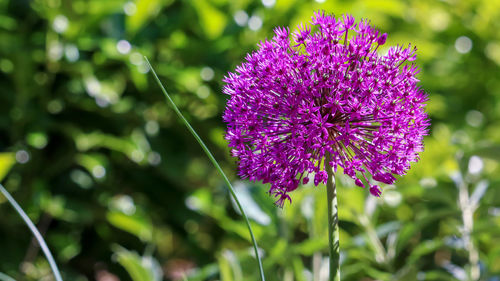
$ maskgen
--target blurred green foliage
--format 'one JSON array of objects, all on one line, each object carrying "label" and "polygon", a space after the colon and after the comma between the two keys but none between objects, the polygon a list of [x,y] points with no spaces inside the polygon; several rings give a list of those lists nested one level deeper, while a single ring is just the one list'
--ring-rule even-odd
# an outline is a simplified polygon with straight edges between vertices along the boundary
[{"label": "blurred green foliage", "polygon": [[[239,64],[261,39],[271,37],[273,26],[296,26],[300,21],[308,22],[314,10],[323,9],[334,14],[351,13],[358,19],[364,16],[389,35],[386,46],[411,43],[418,46],[421,85],[430,95],[428,111],[432,120],[431,134],[425,140],[426,149],[420,162],[394,186],[386,186],[382,199],[376,199],[344,177],[338,176],[343,280],[478,280],[500,280],[500,78],[500,0],[330,1],[267,0],[259,1],[199,0],[0,0],[0,151],[15,153],[16,165],[3,181],[45,236],[66,280],[259,280],[247,230],[219,176],[166,102],[151,76],[141,55],[148,55],[174,99],[235,182],[238,194],[250,217],[263,254],[267,280],[326,280],[327,236],[325,188],[309,186],[299,188],[292,196],[293,204],[278,210],[263,185],[237,181],[235,161],[228,156],[221,116],[227,97],[221,93],[221,78]],[[19,280],[50,280],[50,268],[14,210],[0,197],[0,272]],[[4,175],[12,157],[0,156],[0,175]]]}]

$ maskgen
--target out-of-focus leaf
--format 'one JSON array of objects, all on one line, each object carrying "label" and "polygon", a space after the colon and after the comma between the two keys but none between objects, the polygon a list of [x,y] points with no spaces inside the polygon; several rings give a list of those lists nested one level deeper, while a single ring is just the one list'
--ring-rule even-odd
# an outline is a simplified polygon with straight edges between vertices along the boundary
[{"label": "out-of-focus leaf", "polygon": [[390,280],[392,274],[376,268],[368,266],[368,267],[365,268],[365,270],[369,276],[377,280]]},{"label": "out-of-focus leaf", "polygon": [[297,281],[305,281],[308,279],[305,277],[304,270],[304,265],[302,261],[299,257],[295,257],[293,260],[293,264],[294,274]]},{"label": "out-of-focus leaf", "polygon": [[132,35],[138,31],[146,24],[148,20],[159,14],[159,13],[163,7],[167,6],[173,2],[172,0],[136,0],[135,2],[128,2],[133,5],[127,4],[130,10],[129,11],[129,15],[126,19],[126,24],[127,32]]},{"label": "out-of-focus leaf", "polygon": [[[236,182],[234,185],[235,193],[238,198],[248,217],[252,219],[258,223],[262,225],[269,225],[272,219],[265,213],[262,210],[256,203],[252,197],[252,195],[249,191],[247,186],[241,182]],[[239,211],[233,198],[232,200],[235,211],[239,213]]]},{"label": "out-of-focus leaf", "polygon": [[17,24],[16,21],[12,18],[8,16],[4,15],[0,15],[0,27],[7,30],[11,30],[16,27]]},{"label": "out-of-focus leaf", "polygon": [[[397,221],[393,221],[381,225],[376,228],[375,231],[377,235],[377,237],[382,238],[391,233],[397,230],[401,227],[401,223]],[[366,239],[365,241],[364,233],[362,233],[352,238],[355,245],[365,245]]]},{"label": "out-of-focus leaf", "polygon": [[[326,189],[314,189],[314,214],[312,220],[312,224],[314,233],[319,237],[327,237],[326,232],[328,228],[327,220],[327,210],[326,193]],[[339,202],[343,202],[340,199]],[[339,212],[342,208],[339,208]]]},{"label": "out-of-focus leaf", "polygon": [[414,280],[418,280],[418,267],[406,264],[402,268],[395,273],[390,280],[393,281],[401,281]]},{"label": "out-of-focus leaf", "polygon": [[401,227],[401,223],[398,221],[391,221],[380,225],[377,227],[376,228],[376,232],[378,237],[384,237],[389,234],[397,230]]},{"label": "out-of-focus leaf", "polygon": [[196,271],[193,272],[189,275],[187,277],[189,281],[200,281],[207,280],[211,277],[212,279],[219,271],[219,269],[217,264],[209,264]]},{"label": "out-of-focus leaf", "polygon": [[[220,226],[226,230],[235,233],[247,240],[251,241],[250,235],[246,226],[243,221],[236,221],[225,213],[223,206],[216,204],[211,204],[213,199],[211,194],[206,190],[200,189],[193,193],[186,201],[186,205],[191,209],[196,210],[217,220]],[[262,235],[263,227],[257,224],[252,224],[254,234],[257,239]]]},{"label": "out-of-focus leaf", "polygon": [[266,259],[268,260],[272,263],[279,263],[283,261],[283,258],[287,256],[287,248],[288,244],[286,240],[284,239],[280,239],[273,243],[272,249],[270,250],[269,257]]},{"label": "out-of-focus leaf", "polygon": [[36,148],[41,149],[45,147],[48,141],[47,139],[47,135],[43,132],[33,132],[29,134],[28,134],[26,138],[27,143]]},{"label": "out-of-focus leaf", "polygon": [[233,281],[233,276],[230,265],[229,261],[222,256],[218,258],[218,262],[220,274],[221,281]]},{"label": "out-of-focus leaf", "polygon": [[342,266],[342,274],[343,278],[351,280],[353,279],[352,276],[358,274],[358,273],[363,271],[366,266],[365,264],[360,262],[360,263],[349,264],[347,265]]},{"label": "out-of-focus leaf", "polygon": [[131,77],[130,77],[134,84],[137,89],[141,90],[145,90],[147,86],[147,81],[146,77],[143,72],[139,70],[140,65],[138,66],[134,65],[130,65],[129,70],[130,68],[130,73]]},{"label": "out-of-focus leaf", "polygon": [[425,278],[422,280],[427,280],[446,281],[456,281],[457,279],[443,271],[431,270],[432,271],[423,272],[421,273],[423,278]]},{"label": "out-of-focus leaf", "polygon": [[83,2],[87,5],[86,8],[87,8],[89,13],[92,14],[102,15],[119,11],[123,9],[123,7],[124,1],[120,0],[98,1],[100,0],[91,0],[89,1],[80,1],[78,2]]},{"label": "out-of-focus leaf", "polygon": [[441,240],[427,240],[429,241],[424,241],[422,242],[416,247],[412,251],[409,258],[408,259],[408,263],[412,264],[416,262],[423,256],[431,253],[434,252],[444,245],[444,242]]},{"label": "out-of-focus leaf", "polygon": [[51,215],[52,217],[71,222],[75,222],[82,218],[78,214],[75,210],[68,208],[67,199],[62,196],[55,196],[48,191],[46,192],[42,192],[38,198],[39,200],[39,204],[41,209]]},{"label": "out-of-focus leaf", "polygon": [[423,227],[434,221],[451,215],[458,214],[458,210],[452,210],[445,209],[436,211],[426,217],[419,220],[412,224],[408,224],[404,226],[400,231],[396,245],[396,253],[399,254],[404,248],[410,240],[417,232],[421,231]]},{"label": "out-of-focus leaf", "polygon": [[15,159],[15,154],[13,153],[0,153],[0,181],[2,181],[6,175],[7,175],[11,168],[14,164],[16,160]]},{"label": "out-of-focus leaf", "polygon": [[225,249],[218,258],[219,267],[221,279],[223,281],[243,280],[242,270],[237,257],[232,251]]},{"label": "out-of-focus leaf", "polygon": [[80,253],[81,249],[80,240],[78,236],[71,233],[61,233],[59,234],[51,234],[50,238],[50,242],[58,251],[58,259],[64,261],[68,261]]},{"label": "out-of-focus leaf", "polygon": [[226,15],[210,4],[210,2],[205,0],[194,0],[193,4],[200,18],[200,24],[206,35],[210,39],[214,39],[221,35],[224,30],[226,26],[227,19]]},{"label": "out-of-focus leaf", "polygon": [[478,156],[486,158],[499,159],[500,157],[500,145],[480,145],[480,146],[473,150],[467,152],[466,157],[474,155],[478,155]]},{"label": "out-of-focus leaf", "polygon": [[87,169],[88,172],[95,177],[95,178],[100,179],[104,177],[106,173],[107,160],[103,155],[97,154],[93,153],[95,154],[80,154],[75,157],[78,164]]},{"label": "out-of-focus leaf", "polygon": [[132,141],[127,138],[122,138],[110,135],[97,132],[87,134],[76,134],[75,139],[76,145],[79,150],[84,151],[94,148],[104,147],[109,149],[118,151],[122,152],[126,154],[130,154],[138,148]]},{"label": "out-of-focus leaf", "polygon": [[311,238],[313,239],[308,239],[305,241],[292,246],[293,252],[295,252],[301,254],[301,255],[310,256],[316,252],[320,251],[325,248],[328,244],[328,240],[327,239],[315,238]]},{"label": "out-of-focus leaf", "polygon": [[75,140],[77,148],[81,151],[85,151],[97,148],[105,148],[115,151],[122,152],[135,162],[140,163],[144,163],[146,160],[146,154],[150,151],[150,147],[144,135],[136,130],[134,130],[130,136],[120,137],[115,136],[98,132],[94,132],[89,134],[76,133]]},{"label": "out-of-focus leaf", "polygon": [[113,249],[116,259],[126,270],[130,276],[133,281],[161,281],[163,273],[159,264],[153,257],[149,256],[140,256],[136,253],[128,250],[120,246],[114,246]]},{"label": "out-of-focus leaf", "polygon": [[151,221],[147,217],[137,213],[130,215],[117,211],[111,211],[107,213],[106,217],[110,224],[118,228],[128,232],[136,236],[144,241],[151,241],[153,234],[153,227]]}]

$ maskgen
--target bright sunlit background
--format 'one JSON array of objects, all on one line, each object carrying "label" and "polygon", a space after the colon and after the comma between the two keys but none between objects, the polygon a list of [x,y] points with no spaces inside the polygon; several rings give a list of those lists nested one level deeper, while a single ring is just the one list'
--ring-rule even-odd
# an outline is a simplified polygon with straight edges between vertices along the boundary
[{"label": "bright sunlit background", "polygon": [[[429,94],[428,112],[432,121],[431,135],[425,138],[425,152],[406,177],[400,178],[395,186],[384,186],[383,197],[376,199],[344,177],[338,176],[343,280],[478,280],[500,281],[500,31],[500,0],[324,1],[264,0],[260,1],[200,0],[185,1],[165,0],[0,0],[0,153],[0,171],[2,181],[45,236],[66,280],[133,281],[183,280],[259,280],[246,226],[234,206],[220,176],[166,103],[142,56],[149,57],[173,98],[231,177],[251,219],[262,253],[267,280],[327,280],[327,213],[324,187],[305,186],[292,193],[293,203],[280,210],[266,193],[268,186],[239,181],[223,135],[225,129],[221,117],[227,98],[221,92],[223,76],[241,62],[260,40],[272,37],[274,26],[294,26],[308,21],[318,8],[337,15],[351,13],[358,19],[367,18],[382,31],[389,34],[386,46],[411,43],[417,46],[421,85]],[[49,265],[24,224],[4,198],[0,197],[0,272],[19,280],[52,280]],[[6,170],[12,161],[16,163],[8,175]]]}]

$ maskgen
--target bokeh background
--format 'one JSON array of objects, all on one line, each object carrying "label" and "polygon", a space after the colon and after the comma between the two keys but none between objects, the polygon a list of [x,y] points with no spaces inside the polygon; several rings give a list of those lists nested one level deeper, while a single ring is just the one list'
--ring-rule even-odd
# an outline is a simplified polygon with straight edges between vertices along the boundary
[{"label": "bokeh background", "polygon": [[[200,0],[0,0],[0,152],[0,174],[4,185],[20,203],[44,235],[66,280],[133,281],[182,280],[259,280],[247,230],[219,175],[166,103],[142,56],[148,56],[173,98],[218,159],[233,182],[251,221],[262,253],[267,280],[327,280],[327,219],[324,187],[305,186],[292,193],[293,204],[277,209],[265,186],[238,180],[235,163],[224,140],[224,123],[220,120],[227,98],[221,92],[223,76],[241,62],[260,40],[271,37],[274,26],[296,26],[300,21],[309,22],[314,10],[322,9],[337,15],[352,13],[357,19],[368,18],[383,32],[390,34],[386,46],[411,43],[417,45],[421,85],[429,94],[428,112],[432,121],[431,134],[425,138],[426,150],[407,176],[398,180],[396,186],[385,186],[382,198],[374,198],[342,176],[338,176],[343,280],[500,280],[500,19],[500,0],[330,1],[266,0],[260,1]],[[49,266],[24,223],[0,195],[0,272],[18,280],[52,280]]]}]

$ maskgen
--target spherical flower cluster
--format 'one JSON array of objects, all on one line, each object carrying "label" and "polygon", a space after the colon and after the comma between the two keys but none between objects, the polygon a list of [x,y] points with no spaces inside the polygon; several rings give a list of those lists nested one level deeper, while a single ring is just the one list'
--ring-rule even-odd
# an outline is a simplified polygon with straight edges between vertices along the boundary
[{"label": "spherical flower cluster", "polygon": [[277,205],[283,206],[285,199],[291,200],[288,193],[296,189],[300,183],[306,184],[312,177],[315,185],[326,183],[328,176],[326,170],[328,164],[336,170],[338,165],[360,187],[369,186],[371,194],[380,196],[381,190],[374,181],[392,185],[395,181],[393,174],[402,175],[410,168],[410,162],[419,160],[418,153],[423,150],[423,136],[427,134],[428,118],[424,111],[427,95],[417,85],[418,68],[409,62],[416,60],[415,48],[398,46],[389,48],[387,54],[381,55],[376,52],[386,41],[387,34],[379,34],[366,19],[356,23],[352,16],[344,15],[341,19],[318,11],[312,18],[313,32],[310,27],[301,27],[292,34],[294,43],[289,41],[289,28],[276,28],[273,40],[261,42],[257,51],[247,55],[245,61],[224,78],[225,85],[223,91],[230,96],[223,118],[228,125],[226,137],[232,150],[232,155],[239,158],[239,173],[242,178],[271,184],[270,193],[278,198]]}]

